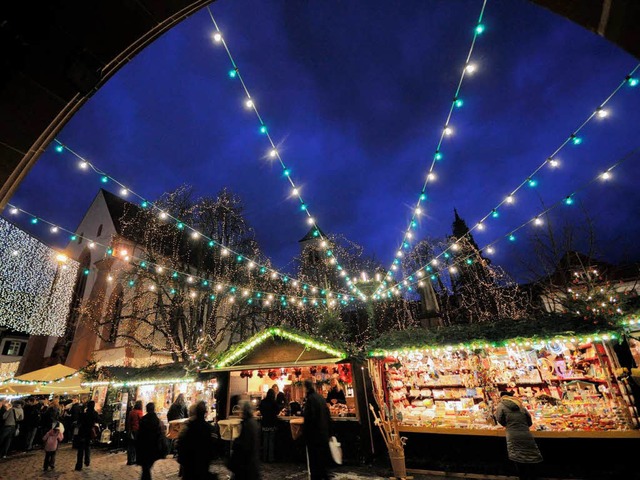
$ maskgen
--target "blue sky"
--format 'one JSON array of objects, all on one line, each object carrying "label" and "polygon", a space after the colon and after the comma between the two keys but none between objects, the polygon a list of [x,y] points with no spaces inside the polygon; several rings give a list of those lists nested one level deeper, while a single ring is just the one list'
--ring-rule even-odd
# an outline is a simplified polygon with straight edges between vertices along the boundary
[{"label": "blue sky", "polygon": [[[344,234],[386,265],[391,262],[416,201],[446,117],[481,6],[481,0],[443,0],[287,2],[283,0],[217,0],[211,8],[272,136],[320,227],[327,233]],[[214,194],[226,185],[241,195],[260,244],[278,268],[288,270],[308,227],[277,164],[266,158],[269,147],[253,114],[243,107],[244,97],[239,82],[228,77],[229,61],[222,47],[211,41],[213,26],[205,9],[182,23],[144,50],[105,85],[68,124],[57,138],[133,189],[151,199],[182,184],[193,184],[198,194]],[[450,233],[454,206],[471,226],[528,176],[613,90],[639,61],[598,36],[525,0],[489,0],[485,14],[485,32],[479,37],[473,58],[479,70],[462,85],[463,108],[455,111],[451,124],[456,132],[442,144],[443,160],[436,165],[437,180],[429,185],[427,202],[418,233],[436,238]],[[639,145],[640,89],[626,86],[610,101],[608,118],[593,121],[583,130],[583,144],[564,148],[559,169],[542,168],[536,189],[526,188],[475,240],[481,246],[503,235],[541,211],[541,202],[553,204]],[[578,195],[576,205],[552,212],[550,221],[584,223],[583,208],[596,224],[599,256],[609,261],[638,260],[640,190],[636,187],[640,166],[638,155],[621,166],[606,184],[598,183]],[[13,203],[73,230],[100,187],[99,178],[78,169],[74,157],[48,149],[12,198]],[[495,262],[523,281],[521,262],[532,254],[526,237],[531,227],[519,233],[517,242],[496,244]],[[64,244],[35,227],[32,231],[54,246]]]}]

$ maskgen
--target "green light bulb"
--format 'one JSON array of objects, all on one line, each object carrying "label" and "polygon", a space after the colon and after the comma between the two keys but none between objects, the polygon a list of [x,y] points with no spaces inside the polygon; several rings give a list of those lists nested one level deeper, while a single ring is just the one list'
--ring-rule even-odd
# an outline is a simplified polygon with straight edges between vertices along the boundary
[{"label": "green light bulb", "polygon": [[291,173],[290,169],[284,169],[283,174],[288,177],[289,177]]},{"label": "green light bulb", "polygon": [[214,247],[215,246],[215,242],[212,240],[208,242],[208,246],[210,247]]},{"label": "green light bulb", "polygon": [[512,242],[516,240],[516,238],[514,234],[510,234],[508,238],[510,242],[511,240]]},{"label": "green light bulb", "polygon": [[264,125],[263,124],[260,128],[260,133],[264,134],[268,133],[266,132],[268,131],[266,126]]},{"label": "green light bulb", "polygon": [[107,183],[108,181],[108,177],[106,176],[102,176],[101,178],[101,182],[103,183]]},{"label": "green light bulb", "polygon": [[64,151],[64,147],[62,145],[58,144],[57,146],[56,144],[55,151],[58,153],[62,153]]},{"label": "green light bulb", "polygon": [[33,224],[37,224],[38,223],[38,219],[35,217],[34,216],[31,220],[32,225]]},{"label": "green light bulb", "polygon": [[178,278],[178,272],[173,272],[172,277],[174,278]]},{"label": "green light bulb", "polygon": [[579,137],[574,134],[572,136],[571,134],[572,143],[575,145],[580,145],[582,142],[583,141],[581,137]]},{"label": "green light bulb", "polygon": [[476,34],[480,35],[481,34],[484,32],[485,28],[486,27],[482,24],[478,24],[475,29]]},{"label": "green light bulb", "polygon": [[176,226],[177,228],[181,230],[184,229],[184,224],[181,222],[179,222]]},{"label": "green light bulb", "polygon": [[569,196],[565,198],[564,203],[567,205],[572,205],[574,202],[573,198],[570,196]]},{"label": "green light bulb", "polygon": [[419,198],[421,202],[422,201],[424,201],[428,198],[427,197],[425,193],[422,193]]},{"label": "green light bulb", "polygon": [[83,274],[86,275],[84,276],[89,275],[90,271],[89,269],[84,269]]},{"label": "green light bulb", "polygon": [[434,153],[434,158],[436,161],[440,161],[443,157],[441,153],[438,151],[436,151],[435,155]]},{"label": "green light bulb", "polygon": [[470,265],[471,263],[472,265],[473,261],[471,258],[467,258],[469,259],[466,259],[466,263]]},{"label": "green light bulb", "polygon": [[175,294],[176,292],[176,291],[173,287],[170,291],[171,294]]},{"label": "green light bulb", "polygon": [[237,75],[237,71],[234,69],[230,70],[229,70],[228,74],[230,78],[235,78]]},{"label": "green light bulb", "polygon": [[142,201],[141,203],[141,207],[143,208],[147,208],[148,206],[148,202],[146,201]]},{"label": "green light bulb", "polygon": [[458,98],[459,99],[455,99],[454,104],[457,108],[461,108],[462,107],[464,103],[463,100]]},{"label": "green light bulb", "polygon": [[236,257],[236,261],[238,262],[242,262],[243,258],[241,255],[239,255]]},{"label": "green light bulb", "polygon": [[537,180],[533,179],[529,179],[528,182],[529,187],[533,187],[532,188],[537,186]]},{"label": "green light bulb", "polygon": [[636,87],[640,82],[640,81],[638,78],[630,77],[628,80],[629,85],[632,87]]},{"label": "green light bulb", "polygon": [[134,282],[135,284],[134,280],[131,280],[128,282],[129,286],[134,286]]},{"label": "green light bulb", "polygon": [[499,214],[497,210],[495,209],[493,209],[491,214],[493,218],[498,218],[499,216]]},{"label": "green light bulb", "polygon": [[209,300],[215,300],[216,296],[215,298],[215,295],[211,294],[209,298],[211,299]]}]

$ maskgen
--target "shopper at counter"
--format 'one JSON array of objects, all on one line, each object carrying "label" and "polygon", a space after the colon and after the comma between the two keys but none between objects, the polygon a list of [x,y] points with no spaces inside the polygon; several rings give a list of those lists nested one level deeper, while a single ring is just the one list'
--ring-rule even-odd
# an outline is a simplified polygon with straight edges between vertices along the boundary
[{"label": "shopper at counter", "polygon": [[273,390],[275,394],[275,398],[278,408],[278,412],[282,410],[286,405],[287,403],[285,394],[279,390],[279,386],[277,384],[273,384],[271,390]]},{"label": "shopper at counter", "polygon": [[277,419],[280,409],[276,401],[276,395],[274,389],[269,389],[265,398],[261,400],[258,408],[260,412],[261,416],[262,442],[262,461],[270,463],[275,460],[275,441],[277,426]]},{"label": "shopper at counter", "polygon": [[331,460],[331,456],[329,448],[330,424],[330,413],[324,398],[316,392],[313,383],[309,380],[305,380],[304,385],[306,393],[306,401],[304,407],[304,415],[303,434],[308,454],[311,480],[327,480],[330,478],[329,471],[329,467]]},{"label": "shopper at counter", "polygon": [[534,438],[529,429],[532,425],[532,420],[531,415],[518,399],[514,398],[512,392],[501,392],[501,401],[496,410],[496,419],[498,423],[506,428],[506,436],[508,455],[509,459],[515,463],[517,468],[518,473],[520,480],[529,480],[535,478],[534,469],[534,465],[543,461],[542,456],[538,448]]},{"label": "shopper at counter", "polygon": [[185,399],[183,394],[179,394],[174,403],[170,407],[167,413],[167,419],[170,423],[170,421],[188,418],[188,411]]},{"label": "shopper at counter", "polygon": [[241,406],[242,416],[240,435],[233,441],[231,457],[229,461],[229,468],[234,474],[233,480],[260,480],[259,451],[259,427],[253,415],[251,404],[248,402],[243,402]]},{"label": "shopper at counter", "polygon": [[207,480],[210,478],[209,473],[209,467],[212,460],[217,456],[214,427],[206,421],[207,412],[208,410],[206,402],[200,401],[193,407],[193,415],[180,433],[177,441],[178,461],[182,469],[182,476],[183,480]]},{"label": "shopper at counter", "polygon": [[337,403],[346,405],[346,399],[344,391],[341,386],[337,379],[335,377],[330,379],[330,389],[326,399],[326,403],[333,405],[337,404]]}]

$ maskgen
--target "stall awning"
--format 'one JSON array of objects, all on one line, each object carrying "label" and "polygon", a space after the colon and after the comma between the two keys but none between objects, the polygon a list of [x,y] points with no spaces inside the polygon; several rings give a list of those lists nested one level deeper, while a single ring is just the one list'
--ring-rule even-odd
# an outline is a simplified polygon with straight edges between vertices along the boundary
[{"label": "stall awning", "polygon": [[222,355],[211,368],[202,370],[205,372],[231,370],[242,370],[246,369],[288,367],[317,364],[329,364],[338,362],[348,357],[345,352],[325,342],[279,327],[274,327],[255,335]]},{"label": "stall awning", "polygon": [[47,367],[19,376],[14,379],[15,383],[11,382],[8,386],[18,394],[69,394],[88,393],[89,389],[82,386],[81,383],[84,380],[77,370],[58,363],[58,365]]}]

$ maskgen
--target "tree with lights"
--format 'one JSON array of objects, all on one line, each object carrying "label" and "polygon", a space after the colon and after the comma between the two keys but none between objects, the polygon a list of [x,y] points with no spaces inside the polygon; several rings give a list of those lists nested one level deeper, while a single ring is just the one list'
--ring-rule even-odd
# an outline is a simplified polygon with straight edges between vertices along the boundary
[{"label": "tree with lights", "polygon": [[597,260],[596,229],[587,212],[583,210],[584,222],[568,222],[556,229],[548,219],[545,229],[537,229],[531,237],[534,252],[533,261],[527,259],[523,262],[533,280],[532,288],[541,301],[539,308],[547,312],[564,313],[588,320],[616,317],[628,313],[636,311],[640,303],[638,297],[640,266],[636,263],[621,265],[613,265]]},{"label": "tree with lights", "polygon": [[[194,198],[190,188],[183,187],[164,195],[155,205],[161,210],[183,220],[176,225],[154,211],[127,204],[125,213],[121,220],[123,237],[134,244],[127,246],[143,261],[126,263],[114,280],[121,286],[115,298],[107,299],[106,311],[93,324],[94,329],[103,341],[111,344],[134,345],[151,352],[169,351],[175,360],[188,360],[208,352],[226,348],[230,344],[244,340],[266,326],[279,323],[281,303],[260,301],[249,296],[249,291],[261,290],[275,292],[282,289],[278,282],[247,267],[247,257],[267,263],[243,214],[243,205],[238,196],[225,189],[215,197]],[[201,234],[228,248],[213,247],[213,242],[203,242]],[[116,251],[112,262],[123,262]],[[96,308],[89,302],[83,309]],[[242,255],[229,254],[230,249]],[[102,305],[106,299],[95,299]]]}]

